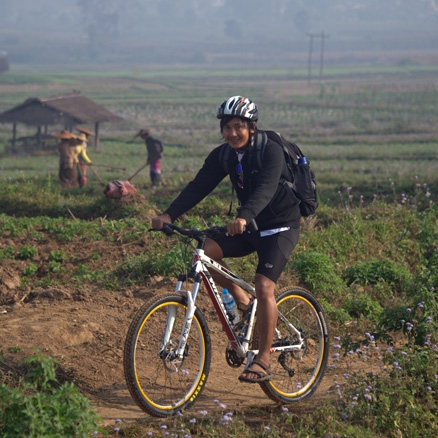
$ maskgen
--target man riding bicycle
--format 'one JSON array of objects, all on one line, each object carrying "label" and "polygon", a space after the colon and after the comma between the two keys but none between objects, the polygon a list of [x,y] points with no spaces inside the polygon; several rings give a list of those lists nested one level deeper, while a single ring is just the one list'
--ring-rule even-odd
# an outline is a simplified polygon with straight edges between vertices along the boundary
[{"label": "man riding bicycle", "polygon": [[[227,227],[228,235],[213,239],[208,239],[205,246],[205,254],[225,266],[224,258],[233,257],[241,257],[256,252],[258,257],[258,263],[255,275],[255,289],[258,302],[257,321],[259,340],[259,352],[250,366],[239,377],[239,381],[255,383],[270,380],[270,351],[277,322],[278,313],[274,293],[275,285],[299,239],[300,215],[299,202],[291,193],[290,187],[282,182],[286,164],[284,157],[282,146],[269,139],[265,150],[261,169],[256,167],[252,155],[257,133],[258,109],[255,103],[249,99],[241,96],[234,96],[222,102],[217,111],[217,117],[220,121],[220,131],[226,142],[215,148],[207,157],[202,167],[194,178],[162,214],[152,219],[152,228],[161,229],[163,224],[173,222],[209,195],[228,174],[238,198],[240,206],[235,219],[228,222]],[[242,312],[249,308],[250,300],[245,291],[222,277],[217,276],[217,282],[231,293]],[[221,165],[225,148],[231,148],[227,166]]]}]

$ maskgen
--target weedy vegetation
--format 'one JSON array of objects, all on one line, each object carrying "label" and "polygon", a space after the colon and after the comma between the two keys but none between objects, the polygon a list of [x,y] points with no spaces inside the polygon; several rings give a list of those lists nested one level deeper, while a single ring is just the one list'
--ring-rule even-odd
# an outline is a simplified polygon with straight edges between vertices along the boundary
[{"label": "weedy vegetation", "polygon": [[[92,284],[115,291],[122,287],[140,285],[153,275],[172,276],[185,267],[175,240],[148,231],[151,217],[165,208],[200,166],[207,152],[222,141],[214,115],[218,102],[232,94],[247,94],[259,104],[261,112],[260,128],[274,128],[301,145],[316,172],[321,204],[316,216],[303,222],[301,239],[288,264],[281,282],[296,282],[312,291],[321,301],[330,321],[332,358],[325,378],[333,382],[328,399],[324,398],[307,407],[283,406],[271,411],[252,409],[231,412],[219,399],[215,409],[209,413],[199,406],[172,419],[129,423],[116,419],[113,427],[99,428],[97,415],[72,384],[57,384],[53,362],[39,353],[22,365],[29,372],[15,373],[0,364],[0,435],[5,436],[118,436],[131,437],[160,436],[257,437],[433,437],[438,435],[438,350],[437,343],[438,299],[438,178],[437,165],[438,93],[435,70],[417,73],[407,65],[375,76],[327,70],[325,83],[306,88],[304,79],[282,72],[250,77],[239,71],[232,80],[218,74],[199,78],[199,74],[127,76],[115,74],[102,80],[94,74],[65,74],[70,84],[81,84],[83,93],[124,117],[124,123],[103,127],[101,148],[88,150],[94,163],[125,166],[127,173],[96,167],[102,180],[125,179],[145,161],[144,144],[130,140],[139,127],[153,126],[166,146],[163,164],[164,185],[151,194],[146,170],[132,181],[140,193],[131,201],[104,199],[102,183],[89,172],[89,184],[82,190],[63,191],[57,183],[57,154],[53,145],[40,151],[22,146],[13,151],[9,143],[9,127],[0,126],[0,237],[13,243],[0,247],[0,260],[22,264],[21,286],[33,289],[75,282],[79,288]],[[144,242],[142,250],[105,265],[99,251],[84,259],[79,252],[52,251],[44,259],[38,258],[39,242],[50,240],[61,242]],[[180,220],[187,227],[226,224],[231,192],[225,180],[213,194]],[[57,79],[47,74],[37,76],[16,74],[16,84],[35,83],[42,95]],[[23,90],[0,88],[2,111],[23,100]],[[249,257],[238,263],[231,261],[232,268],[250,280],[255,258]],[[18,127],[19,135],[29,135],[29,128]],[[1,76],[0,85],[8,82]]]}]

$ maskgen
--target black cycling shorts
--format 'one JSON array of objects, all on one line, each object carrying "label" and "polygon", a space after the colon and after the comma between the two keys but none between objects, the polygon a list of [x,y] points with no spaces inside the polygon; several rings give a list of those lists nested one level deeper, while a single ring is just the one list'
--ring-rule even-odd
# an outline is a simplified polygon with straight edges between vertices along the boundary
[{"label": "black cycling shorts", "polygon": [[242,257],[257,251],[258,263],[256,273],[264,275],[276,283],[286,265],[289,258],[299,239],[299,229],[291,229],[267,236],[261,237],[259,232],[245,232],[241,235],[229,236],[221,236],[220,238],[214,239],[221,248],[224,258]]}]

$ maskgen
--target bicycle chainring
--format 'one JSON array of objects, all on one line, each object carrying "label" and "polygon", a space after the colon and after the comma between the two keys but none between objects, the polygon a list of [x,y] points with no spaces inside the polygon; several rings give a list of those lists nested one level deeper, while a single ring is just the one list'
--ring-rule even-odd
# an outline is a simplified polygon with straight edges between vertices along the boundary
[{"label": "bicycle chainring", "polygon": [[227,363],[230,367],[237,368],[241,366],[244,360],[244,358],[239,357],[236,352],[233,348],[227,348],[226,351],[226,359]]}]

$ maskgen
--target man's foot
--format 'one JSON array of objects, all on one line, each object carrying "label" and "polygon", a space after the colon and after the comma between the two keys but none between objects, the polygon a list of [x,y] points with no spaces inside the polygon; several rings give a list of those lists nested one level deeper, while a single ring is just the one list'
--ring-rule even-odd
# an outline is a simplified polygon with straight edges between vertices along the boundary
[{"label": "man's foot", "polygon": [[243,382],[256,383],[267,381],[271,380],[271,372],[269,366],[261,362],[256,356],[253,360],[252,364],[239,376],[239,381]]}]

